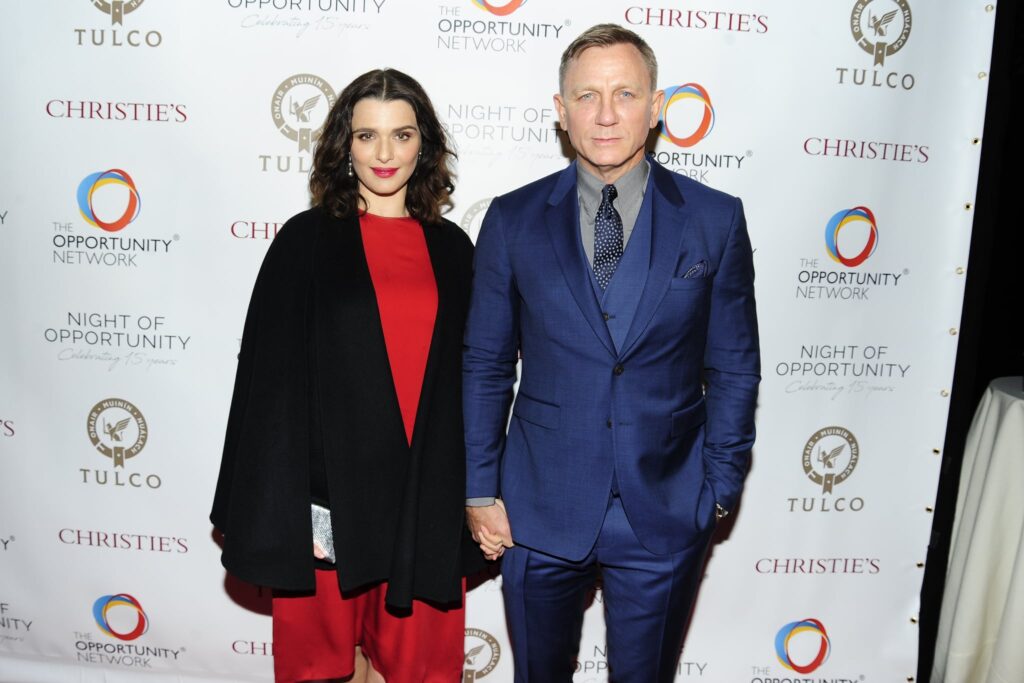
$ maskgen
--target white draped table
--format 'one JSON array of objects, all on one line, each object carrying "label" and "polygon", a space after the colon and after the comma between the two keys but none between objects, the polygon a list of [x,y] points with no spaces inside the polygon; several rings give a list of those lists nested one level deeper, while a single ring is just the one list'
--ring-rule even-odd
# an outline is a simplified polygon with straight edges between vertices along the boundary
[{"label": "white draped table", "polygon": [[992,381],[981,400],[967,437],[951,540],[951,547],[932,674],[932,683],[1024,683],[1024,392],[1021,377],[1005,377]]}]

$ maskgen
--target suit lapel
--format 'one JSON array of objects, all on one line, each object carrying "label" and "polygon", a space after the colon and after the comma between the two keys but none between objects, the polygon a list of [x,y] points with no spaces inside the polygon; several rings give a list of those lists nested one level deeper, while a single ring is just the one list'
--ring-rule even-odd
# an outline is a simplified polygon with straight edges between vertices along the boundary
[{"label": "suit lapel", "polygon": [[651,264],[646,283],[629,330],[626,335],[620,355],[625,356],[635,344],[647,327],[665,294],[675,270],[681,243],[689,217],[684,210],[684,201],[669,172],[651,159],[652,189],[654,193],[651,220],[651,245],[652,249]]},{"label": "suit lapel", "polygon": [[613,356],[617,355],[605,322],[591,282],[590,268],[580,248],[578,198],[576,190],[576,167],[575,162],[561,173],[549,198],[545,214],[547,230],[567,284],[572,295],[588,323],[599,340]]}]

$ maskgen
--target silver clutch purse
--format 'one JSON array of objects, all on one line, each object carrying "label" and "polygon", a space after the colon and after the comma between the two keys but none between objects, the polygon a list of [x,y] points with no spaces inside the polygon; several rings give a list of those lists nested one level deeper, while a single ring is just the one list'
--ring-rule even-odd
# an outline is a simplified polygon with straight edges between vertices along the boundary
[{"label": "silver clutch purse", "polygon": [[329,509],[312,502],[311,510],[313,541],[321,547],[326,555],[324,559],[332,564],[336,562],[335,552],[333,538],[331,518]]}]

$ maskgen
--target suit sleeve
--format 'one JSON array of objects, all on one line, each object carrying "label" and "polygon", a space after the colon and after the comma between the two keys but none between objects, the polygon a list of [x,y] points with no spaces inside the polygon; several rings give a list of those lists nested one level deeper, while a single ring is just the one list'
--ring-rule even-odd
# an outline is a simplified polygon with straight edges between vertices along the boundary
[{"label": "suit sleeve", "polygon": [[760,352],[754,293],[754,277],[752,252],[741,202],[737,198],[728,236],[713,284],[710,317],[704,362],[705,368],[707,420],[703,453],[708,478],[718,503],[728,510],[732,509],[738,500],[748,467],[755,436],[754,416],[760,379]]},{"label": "suit sleeve", "polygon": [[500,496],[500,464],[504,452],[506,427],[515,379],[518,354],[518,292],[516,288],[507,246],[500,199],[495,199],[487,212],[477,242],[474,258],[474,276],[464,344],[463,365],[463,398],[467,463],[467,499]]}]

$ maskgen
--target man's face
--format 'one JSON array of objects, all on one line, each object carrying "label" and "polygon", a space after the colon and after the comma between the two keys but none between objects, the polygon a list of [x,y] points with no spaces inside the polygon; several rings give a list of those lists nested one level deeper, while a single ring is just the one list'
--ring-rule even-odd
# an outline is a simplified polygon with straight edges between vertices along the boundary
[{"label": "man's face", "polygon": [[635,166],[643,158],[645,141],[651,128],[656,125],[664,96],[663,90],[653,91],[648,70],[639,51],[631,44],[618,44],[607,47],[592,47],[583,51],[567,67],[561,93],[553,96],[561,126],[566,132],[582,166],[608,183],[613,182]]}]

